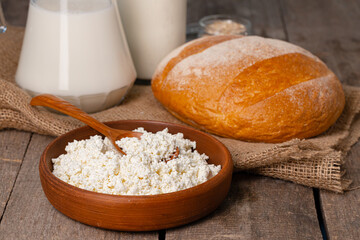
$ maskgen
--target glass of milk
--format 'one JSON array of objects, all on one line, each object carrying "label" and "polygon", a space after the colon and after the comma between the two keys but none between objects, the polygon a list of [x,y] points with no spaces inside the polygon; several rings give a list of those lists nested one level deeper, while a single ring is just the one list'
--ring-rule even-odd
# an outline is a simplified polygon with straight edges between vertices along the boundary
[{"label": "glass of milk", "polygon": [[18,85],[29,92],[32,96],[42,93],[50,93],[66,99],[86,112],[96,112],[118,104],[124,97],[135,81],[136,74],[122,27],[116,1],[109,0],[31,0],[30,3],[25,34],[18,67],[15,79]]},{"label": "glass of milk", "polygon": [[170,52],[177,47],[185,43],[186,37],[186,0],[117,0],[120,14],[130,49],[137,73],[138,78],[143,79],[151,79],[156,67],[162,59]]}]

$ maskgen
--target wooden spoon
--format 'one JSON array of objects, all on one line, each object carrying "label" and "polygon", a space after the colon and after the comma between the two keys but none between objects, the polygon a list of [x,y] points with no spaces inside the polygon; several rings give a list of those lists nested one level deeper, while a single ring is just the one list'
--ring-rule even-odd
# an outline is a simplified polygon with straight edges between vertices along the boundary
[{"label": "wooden spoon", "polygon": [[[112,143],[119,152],[125,155],[126,154],[115,142],[120,139],[126,137],[132,137],[141,138],[142,133],[125,130],[111,128],[100,122],[78,108],[66,101],[58,97],[48,94],[43,94],[35,97],[31,100],[30,104],[33,106],[42,106],[49,107],[70,116],[75,118],[81,121],[110,139]],[[177,157],[179,153],[179,149],[177,146],[175,153],[171,156],[169,160],[165,160],[166,162],[173,159]]]}]

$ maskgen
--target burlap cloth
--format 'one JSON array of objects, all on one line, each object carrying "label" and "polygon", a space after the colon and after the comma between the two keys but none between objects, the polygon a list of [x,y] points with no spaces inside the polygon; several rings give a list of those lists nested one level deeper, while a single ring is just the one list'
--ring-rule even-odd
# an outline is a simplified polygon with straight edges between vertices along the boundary
[{"label": "burlap cloth", "polygon": [[[218,137],[217,138],[227,146],[231,153],[236,171],[246,170],[263,175],[290,181],[312,187],[325,189],[341,193],[348,188],[351,181],[343,178],[344,170],[342,168],[346,154],[360,136],[360,119],[358,115],[360,108],[360,88],[348,86],[344,86],[346,101],[345,110],[337,122],[325,133],[314,138],[303,140],[296,139],[280,144],[251,143]],[[7,33],[0,35],[0,129],[11,128],[49,135],[56,136],[83,125],[82,123],[69,117],[49,112],[41,108],[34,108],[29,105],[31,97],[14,83],[14,77],[21,48],[24,28],[10,27]],[[109,121],[125,119],[137,119],[158,120],[179,123],[181,122],[169,114],[153,96],[150,86],[135,85],[121,105],[112,108],[92,115],[100,121]]]}]

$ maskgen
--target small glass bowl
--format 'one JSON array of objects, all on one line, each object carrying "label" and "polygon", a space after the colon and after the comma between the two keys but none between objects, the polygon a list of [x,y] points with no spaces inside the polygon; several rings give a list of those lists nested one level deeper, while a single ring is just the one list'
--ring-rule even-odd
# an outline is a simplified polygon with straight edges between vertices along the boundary
[{"label": "small glass bowl", "polygon": [[200,19],[199,24],[202,28],[199,33],[199,37],[203,36],[226,35],[247,35],[251,34],[251,22],[244,18],[234,15],[210,15],[204,17]]}]

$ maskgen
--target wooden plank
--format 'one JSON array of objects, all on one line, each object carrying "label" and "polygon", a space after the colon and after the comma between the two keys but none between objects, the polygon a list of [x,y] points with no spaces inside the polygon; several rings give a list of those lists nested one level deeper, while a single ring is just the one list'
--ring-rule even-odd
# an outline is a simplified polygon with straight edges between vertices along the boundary
[{"label": "wooden plank", "polygon": [[7,23],[12,25],[19,26],[25,26],[26,21],[27,17],[27,13],[29,2],[29,0],[15,0],[17,1],[11,0],[3,0],[1,1],[4,13]]},{"label": "wooden plank", "polygon": [[20,170],[19,175],[14,188],[2,221],[0,225],[0,239],[80,239],[158,239],[158,232],[146,233],[130,233],[105,230],[85,225],[70,219],[53,208],[46,198],[42,190],[38,172],[38,165],[41,154],[45,147],[54,138],[34,134],[32,138],[27,152]]},{"label": "wooden plank", "polygon": [[190,23],[198,22],[201,18],[208,15],[219,14],[236,14],[248,18],[250,17],[249,4],[249,0],[210,0],[206,1],[200,0],[192,0],[188,1],[188,5],[187,12],[188,10],[187,18],[187,22]]},{"label": "wooden plank", "polygon": [[360,239],[360,172],[360,165],[359,161],[360,155],[360,143],[358,142],[352,149],[346,161],[345,168],[347,171],[347,176],[353,180],[353,186],[358,188],[357,189],[346,193],[342,195],[335,194],[323,191],[320,194],[321,205],[329,239],[353,239],[355,240]]},{"label": "wooden plank", "polygon": [[5,130],[0,132],[0,189],[0,220],[3,214],[11,192],[12,190],[25,153],[27,147],[30,139],[30,133],[23,132],[12,130]]},{"label": "wooden plank", "polygon": [[311,189],[298,185],[283,181],[241,173],[234,175],[230,193],[223,204],[212,214],[204,219],[183,227],[174,229],[167,230],[166,235],[166,239],[253,239],[322,239],[315,213],[314,202]]},{"label": "wooden plank", "polygon": [[250,2],[251,10],[251,18],[253,34],[256,35],[284,40],[287,40],[286,32],[284,30],[285,27],[283,21],[282,16],[281,9],[277,1],[273,0],[272,1],[266,0],[254,0]]},{"label": "wooden plank", "polygon": [[[284,16],[290,41],[303,46],[317,55],[328,64],[328,65],[338,76],[342,82],[352,85],[360,86],[360,32],[357,30],[360,23],[360,1],[338,1],[334,0],[330,1],[294,1],[283,1],[284,12]],[[336,194],[325,191],[320,191],[320,202],[326,230],[329,239],[360,239],[360,190],[358,189],[341,195]],[[360,145],[358,142],[352,149],[346,161],[345,168],[347,171],[347,177],[355,181],[353,187],[360,186]]]},{"label": "wooden plank", "polygon": [[[254,176],[242,173],[234,174],[231,190],[229,195],[221,207],[212,214],[204,219],[180,228],[171,229],[166,231],[166,239],[286,239],[322,239],[316,212],[312,189],[291,183],[258,176]],[[201,11],[205,15],[214,13],[217,9],[221,9],[218,4],[230,5],[233,13],[242,15],[247,14],[246,17],[250,18],[254,26],[254,33],[270,37],[286,40],[287,35],[284,31],[284,26],[281,13],[281,8],[276,0],[256,0],[252,1],[229,1],[210,1],[205,5],[194,6],[202,9],[192,9],[192,11]],[[244,11],[241,13],[237,11]]]}]

